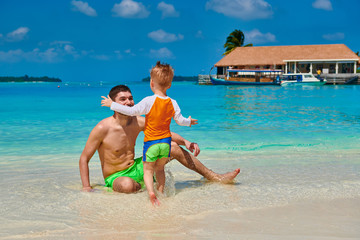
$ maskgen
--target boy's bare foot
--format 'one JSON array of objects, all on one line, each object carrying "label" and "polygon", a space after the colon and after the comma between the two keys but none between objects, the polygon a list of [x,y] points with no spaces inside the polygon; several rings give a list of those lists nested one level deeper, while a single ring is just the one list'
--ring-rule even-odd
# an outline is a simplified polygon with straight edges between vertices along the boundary
[{"label": "boy's bare foot", "polygon": [[154,192],[150,192],[152,193],[149,193],[149,197],[151,202],[153,206],[160,206],[160,203],[156,196]]},{"label": "boy's bare foot", "polygon": [[223,174],[220,174],[213,179],[213,181],[214,181],[226,184],[230,183],[234,183],[233,182],[235,178],[240,172],[240,168],[236,169],[234,171]]}]

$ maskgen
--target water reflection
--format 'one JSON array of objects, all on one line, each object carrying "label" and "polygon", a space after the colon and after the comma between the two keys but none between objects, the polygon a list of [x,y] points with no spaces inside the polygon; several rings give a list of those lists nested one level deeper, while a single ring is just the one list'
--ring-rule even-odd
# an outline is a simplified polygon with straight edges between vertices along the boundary
[{"label": "water reflection", "polygon": [[[336,96],[331,91],[327,93],[318,89],[294,88],[258,87],[226,87],[223,98],[224,105],[224,129],[243,128],[239,125],[251,126],[257,128],[261,128],[265,126],[271,126],[274,128],[293,128],[298,127],[302,128],[316,126],[316,128],[329,127],[329,126],[336,127],[346,126],[350,124],[356,124],[355,128],[359,128],[359,121],[360,115],[353,112],[347,113],[337,106],[332,105],[331,102],[336,101],[345,96]],[[332,99],[330,103],[329,99]]]}]

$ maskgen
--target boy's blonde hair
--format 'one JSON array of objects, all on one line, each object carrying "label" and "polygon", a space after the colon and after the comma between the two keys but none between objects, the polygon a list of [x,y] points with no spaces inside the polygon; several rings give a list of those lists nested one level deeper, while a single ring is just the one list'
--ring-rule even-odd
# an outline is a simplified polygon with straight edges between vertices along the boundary
[{"label": "boy's blonde hair", "polygon": [[158,84],[161,87],[166,88],[164,87],[168,87],[171,85],[174,75],[174,71],[172,67],[168,64],[163,63],[162,65],[160,62],[159,60],[151,70],[150,75],[153,82]]}]

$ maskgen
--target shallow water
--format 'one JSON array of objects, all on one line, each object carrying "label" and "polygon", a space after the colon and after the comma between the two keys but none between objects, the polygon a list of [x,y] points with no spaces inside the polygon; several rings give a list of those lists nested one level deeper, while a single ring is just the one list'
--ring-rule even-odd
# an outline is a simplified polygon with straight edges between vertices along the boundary
[{"label": "shallow water", "polygon": [[[358,102],[360,94],[360,86],[285,87],[258,87],[202,86],[186,83],[174,83],[168,94],[178,101],[184,115],[199,119],[199,125],[189,128],[172,125],[172,130],[193,141],[198,142],[202,150],[199,159],[212,170],[222,173],[241,167],[241,172],[234,185],[224,185],[207,182],[199,175],[185,168],[175,161],[168,165],[166,196],[161,197],[162,207],[154,210],[150,205],[145,192],[127,195],[110,192],[105,188],[97,153],[90,162],[91,182],[97,191],[83,194],[78,169],[78,160],[91,129],[102,119],[112,114],[110,110],[100,107],[100,95],[106,95],[114,83],[62,83],[58,89],[57,84],[35,83],[21,84],[0,84],[0,177],[1,204],[0,215],[1,225],[0,238],[9,239],[98,239],[107,238],[114,239],[118,236],[139,239],[181,239],[189,237],[204,238],[209,237],[210,226],[200,225],[192,229],[186,222],[206,222],[207,216],[218,215],[220,223],[227,220],[238,223],[229,212],[238,213],[288,206],[296,203],[319,201],[334,201],[338,199],[360,199],[360,106]],[[137,101],[150,94],[148,83],[128,83]],[[136,154],[141,155],[142,135],[137,139]],[[223,223],[223,231],[238,233],[227,224]],[[360,217],[355,215],[350,218],[349,229]],[[360,237],[357,231],[350,231],[353,238]],[[355,210],[359,213],[359,203]]]}]

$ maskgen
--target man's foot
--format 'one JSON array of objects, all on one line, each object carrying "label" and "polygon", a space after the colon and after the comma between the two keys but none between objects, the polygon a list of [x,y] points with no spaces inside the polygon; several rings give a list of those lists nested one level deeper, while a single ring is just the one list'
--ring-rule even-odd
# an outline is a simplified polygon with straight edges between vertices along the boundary
[{"label": "man's foot", "polygon": [[230,183],[234,183],[233,182],[235,178],[240,172],[240,168],[236,169],[234,171],[223,174],[220,174],[216,176],[216,177],[212,180],[215,181],[226,184]]},{"label": "man's foot", "polygon": [[153,206],[160,206],[160,203],[156,196],[154,192],[150,192],[152,193],[149,193],[149,198]]}]

